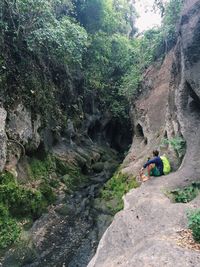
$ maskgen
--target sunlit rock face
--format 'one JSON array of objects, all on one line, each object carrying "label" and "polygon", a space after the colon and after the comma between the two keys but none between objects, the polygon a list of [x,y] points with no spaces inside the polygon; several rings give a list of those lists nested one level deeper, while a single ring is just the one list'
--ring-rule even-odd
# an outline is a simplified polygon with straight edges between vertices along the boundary
[{"label": "sunlit rock face", "polygon": [[[199,181],[200,173],[200,134],[200,74],[199,70],[200,64],[200,53],[199,49],[200,33],[200,1],[194,0],[187,0],[184,5],[182,16],[178,30],[179,34],[176,46],[166,57],[162,65],[150,67],[145,75],[142,89],[143,93],[132,109],[132,114],[134,125],[134,134],[132,146],[124,162],[124,172],[131,174],[136,174],[150,154],[153,148],[162,148],[161,141],[163,137],[168,138],[179,135],[187,141],[186,152],[180,168],[175,156],[169,153],[174,170],[179,169],[169,175],[151,179],[138,188],[131,191],[124,198],[125,206],[124,210],[116,215],[112,225],[108,228],[101,241],[95,256],[87,267],[102,267],[121,266],[126,267],[135,266],[139,267],[182,266],[190,267],[199,265],[199,252],[180,245],[180,233],[183,229],[187,229],[187,211],[200,206],[200,196],[186,204],[172,203],[164,192],[188,185],[195,181]],[[166,152],[170,152],[170,147],[166,147]]]}]

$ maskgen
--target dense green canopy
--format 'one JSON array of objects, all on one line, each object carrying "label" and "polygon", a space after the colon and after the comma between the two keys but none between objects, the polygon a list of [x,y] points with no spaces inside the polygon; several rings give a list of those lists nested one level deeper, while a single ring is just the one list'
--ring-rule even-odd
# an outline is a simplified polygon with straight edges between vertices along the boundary
[{"label": "dense green canopy", "polygon": [[132,1],[126,0],[2,0],[0,4],[0,48],[2,52],[0,58],[0,77],[1,97],[8,107],[19,99],[27,105],[34,111],[41,114],[45,121],[50,115],[56,122],[59,129],[66,120],[67,116],[71,116],[69,107],[73,104],[77,104],[77,99],[84,99],[84,95],[90,93],[98,98],[100,110],[110,109],[114,118],[128,118],[128,101],[134,96],[141,81],[141,74],[152,62],[160,57],[174,45],[176,37],[175,26],[179,16],[182,0],[171,0],[165,7],[162,1],[155,1],[155,7],[160,8],[163,18],[163,26],[159,29],[153,29],[136,38],[135,36],[136,30],[134,25],[136,14]]}]

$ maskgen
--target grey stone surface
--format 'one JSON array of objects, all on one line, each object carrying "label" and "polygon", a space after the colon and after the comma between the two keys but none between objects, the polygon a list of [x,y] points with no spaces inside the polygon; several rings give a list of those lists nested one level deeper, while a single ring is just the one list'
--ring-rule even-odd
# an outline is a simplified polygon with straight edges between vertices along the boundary
[{"label": "grey stone surface", "polygon": [[40,137],[38,133],[38,130],[41,125],[40,118],[38,117],[34,121],[32,118],[31,112],[25,108],[22,104],[18,104],[16,108],[9,112],[8,116],[7,131],[9,138],[12,139],[16,140],[24,145],[29,144],[31,147],[36,148],[39,146],[40,142]]},{"label": "grey stone surface", "polygon": [[0,107],[0,149],[1,147],[0,152],[0,171],[2,171],[5,165],[6,161],[7,145],[7,141],[6,143],[7,139],[5,129],[5,125],[7,114],[6,110],[5,109]]}]

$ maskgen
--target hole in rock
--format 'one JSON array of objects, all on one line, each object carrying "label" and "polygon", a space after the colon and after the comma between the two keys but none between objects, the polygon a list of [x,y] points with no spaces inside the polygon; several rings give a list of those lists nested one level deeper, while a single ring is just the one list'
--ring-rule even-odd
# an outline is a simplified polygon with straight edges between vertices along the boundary
[{"label": "hole in rock", "polygon": [[188,106],[191,112],[198,112],[199,114],[200,110],[200,101],[199,97],[196,93],[192,88],[190,84],[187,81],[186,84],[189,94],[188,102]]},{"label": "hole in rock", "polygon": [[148,144],[148,140],[146,136],[144,139],[144,144],[147,145]]},{"label": "hole in rock", "polygon": [[89,127],[88,132],[89,137],[94,141],[99,141],[98,138],[99,140],[99,136],[101,132],[101,123],[97,120]]},{"label": "hole in rock", "polygon": [[136,127],[135,131],[136,137],[139,137],[144,138],[144,134],[142,126],[141,126],[139,123]]}]

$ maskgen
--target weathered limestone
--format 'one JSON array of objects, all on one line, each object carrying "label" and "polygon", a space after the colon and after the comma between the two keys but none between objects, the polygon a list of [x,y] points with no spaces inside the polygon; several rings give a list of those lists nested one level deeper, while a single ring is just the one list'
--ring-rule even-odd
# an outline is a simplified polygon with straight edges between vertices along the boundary
[{"label": "weathered limestone", "polygon": [[33,120],[32,117],[31,112],[26,109],[22,104],[18,104],[16,107],[11,110],[9,110],[6,123],[6,132],[8,137],[7,144],[7,152],[5,156],[7,160],[6,164],[5,169],[11,172],[17,177],[16,167],[20,158],[26,153],[26,150],[33,150],[37,149],[40,143],[40,135],[38,134],[38,130],[41,125],[40,118],[38,117]]},{"label": "weathered limestone", "polygon": [[9,138],[10,138],[17,141],[22,143],[24,145],[31,143],[32,146],[36,148],[39,146],[40,141],[40,137],[37,131],[40,126],[41,126],[40,119],[38,118],[35,120],[32,119],[31,112],[26,109],[22,104],[19,104],[16,108],[9,112],[8,116],[7,131]]},{"label": "weathered limestone", "polygon": [[6,161],[6,157],[7,145],[6,141],[7,139],[5,129],[5,123],[7,115],[7,113],[5,109],[0,107],[0,149],[1,147],[0,152],[0,171],[2,171],[5,165]]}]

